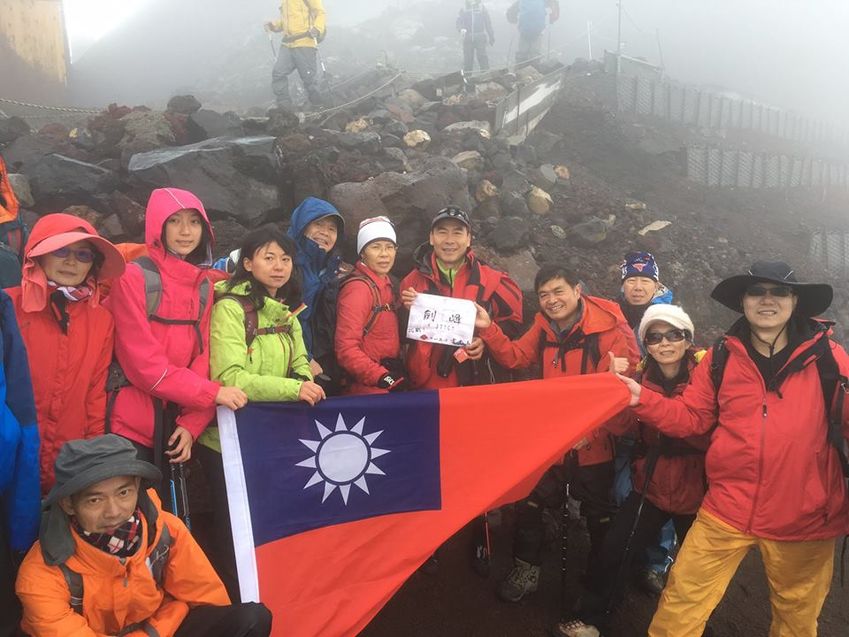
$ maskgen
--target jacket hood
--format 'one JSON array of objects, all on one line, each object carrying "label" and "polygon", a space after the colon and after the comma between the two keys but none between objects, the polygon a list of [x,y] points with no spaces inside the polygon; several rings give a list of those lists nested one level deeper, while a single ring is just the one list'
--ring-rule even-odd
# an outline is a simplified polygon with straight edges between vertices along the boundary
[{"label": "jacket hood", "polygon": [[124,260],[117,248],[105,238],[101,237],[90,223],[77,216],[61,213],[44,215],[33,227],[24,249],[24,258],[22,270],[22,309],[27,312],[38,312],[46,307],[51,291],[46,275],[37,261],[37,257],[82,240],[88,241],[103,256],[103,261],[96,273],[85,282],[92,289],[91,305],[98,306],[100,299],[99,283],[118,277],[123,273],[125,266]]},{"label": "jacket hood", "polygon": [[188,191],[172,188],[163,188],[152,191],[147,205],[145,217],[145,243],[151,256],[160,259],[165,259],[166,251],[161,238],[164,225],[169,217],[180,210],[187,209],[195,210],[200,214],[206,225],[209,235],[209,240],[206,246],[206,261],[211,264],[214,245],[214,236],[213,229],[203,204],[198,197]]},{"label": "jacket hood", "polygon": [[318,219],[329,216],[337,217],[339,222],[339,236],[337,240],[337,247],[344,236],[344,220],[341,214],[333,205],[326,201],[315,197],[308,197],[296,207],[292,214],[288,235],[293,239],[300,244],[302,237],[304,231],[309,224]]}]

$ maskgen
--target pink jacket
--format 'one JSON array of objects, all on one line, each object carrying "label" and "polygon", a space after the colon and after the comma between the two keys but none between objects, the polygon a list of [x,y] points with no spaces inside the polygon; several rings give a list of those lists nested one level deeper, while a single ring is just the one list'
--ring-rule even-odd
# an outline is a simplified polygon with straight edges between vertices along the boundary
[{"label": "pink jacket", "polygon": [[[177,423],[197,438],[214,416],[215,400],[220,385],[209,379],[209,333],[212,304],[212,290],[200,324],[201,343],[193,325],[171,325],[148,320],[143,274],[139,266],[131,264],[113,286],[106,304],[113,314],[115,325],[115,355],[131,385],[120,390],[115,401],[111,422],[112,431],[146,446],[152,447],[154,422],[153,397],[180,405]],[[166,319],[193,320],[197,318],[200,306],[200,285],[210,272],[165,251],[161,238],[163,226],[169,216],[182,209],[196,209],[206,221],[212,243],[212,228],[202,204],[198,198],[186,191],[168,188],[155,190],[151,195],[146,212],[145,241],[150,257],[159,269],[162,279],[162,296],[156,315]]]}]

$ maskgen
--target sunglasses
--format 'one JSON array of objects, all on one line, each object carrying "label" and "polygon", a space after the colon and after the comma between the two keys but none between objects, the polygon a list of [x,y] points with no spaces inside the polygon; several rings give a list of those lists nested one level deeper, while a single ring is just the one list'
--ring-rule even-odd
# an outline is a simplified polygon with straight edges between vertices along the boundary
[{"label": "sunglasses", "polygon": [[678,329],[673,329],[666,332],[650,332],[646,334],[644,341],[646,345],[656,345],[661,343],[664,339],[671,343],[680,342],[688,338],[689,334],[686,330]]},{"label": "sunglasses", "polygon": [[769,295],[775,297],[785,298],[791,296],[795,293],[791,287],[781,285],[769,288],[755,284],[747,287],[745,291],[745,295],[755,297],[761,297]]},{"label": "sunglasses", "polygon": [[51,253],[55,257],[63,259],[67,258],[72,252],[76,260],[82,263],[90,263],[94,261],[96,252],[89,248],[72,249],[66,246],[56,250]]}]

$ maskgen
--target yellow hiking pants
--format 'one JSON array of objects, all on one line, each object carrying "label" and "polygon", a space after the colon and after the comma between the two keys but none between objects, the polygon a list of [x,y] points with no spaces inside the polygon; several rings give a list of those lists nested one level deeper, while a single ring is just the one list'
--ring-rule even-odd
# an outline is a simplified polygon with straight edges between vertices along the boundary
[{"label": "yellow hiking pants", "polygon": [[722,598],[740,563],[750,548],[757,547],[760,551],[769,585],[772,620],[769,637],[817,637],[817,619],[829,590],[833,572],[835,540],[785,542],[762,539],[744,534],[700,509],[672,568],[669,579],[649,629],[649,637],[700,637],[711,614]]}]

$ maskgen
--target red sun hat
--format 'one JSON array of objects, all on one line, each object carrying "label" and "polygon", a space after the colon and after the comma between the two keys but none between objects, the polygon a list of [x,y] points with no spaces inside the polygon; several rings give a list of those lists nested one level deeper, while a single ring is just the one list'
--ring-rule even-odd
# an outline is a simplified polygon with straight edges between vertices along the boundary
[{"label": "red sun hat", "polygon": [[73,231],[56,234],[45,238],[28,251],[27,257],[32,258],[48,254],[79,241],[88,241],[96,251],[102,255],[103,261],[98,272],[98,279],[115,279],[123,274],[125,267],[125,262],[121,254],[113,244],[103,237],[83,231]]}]

